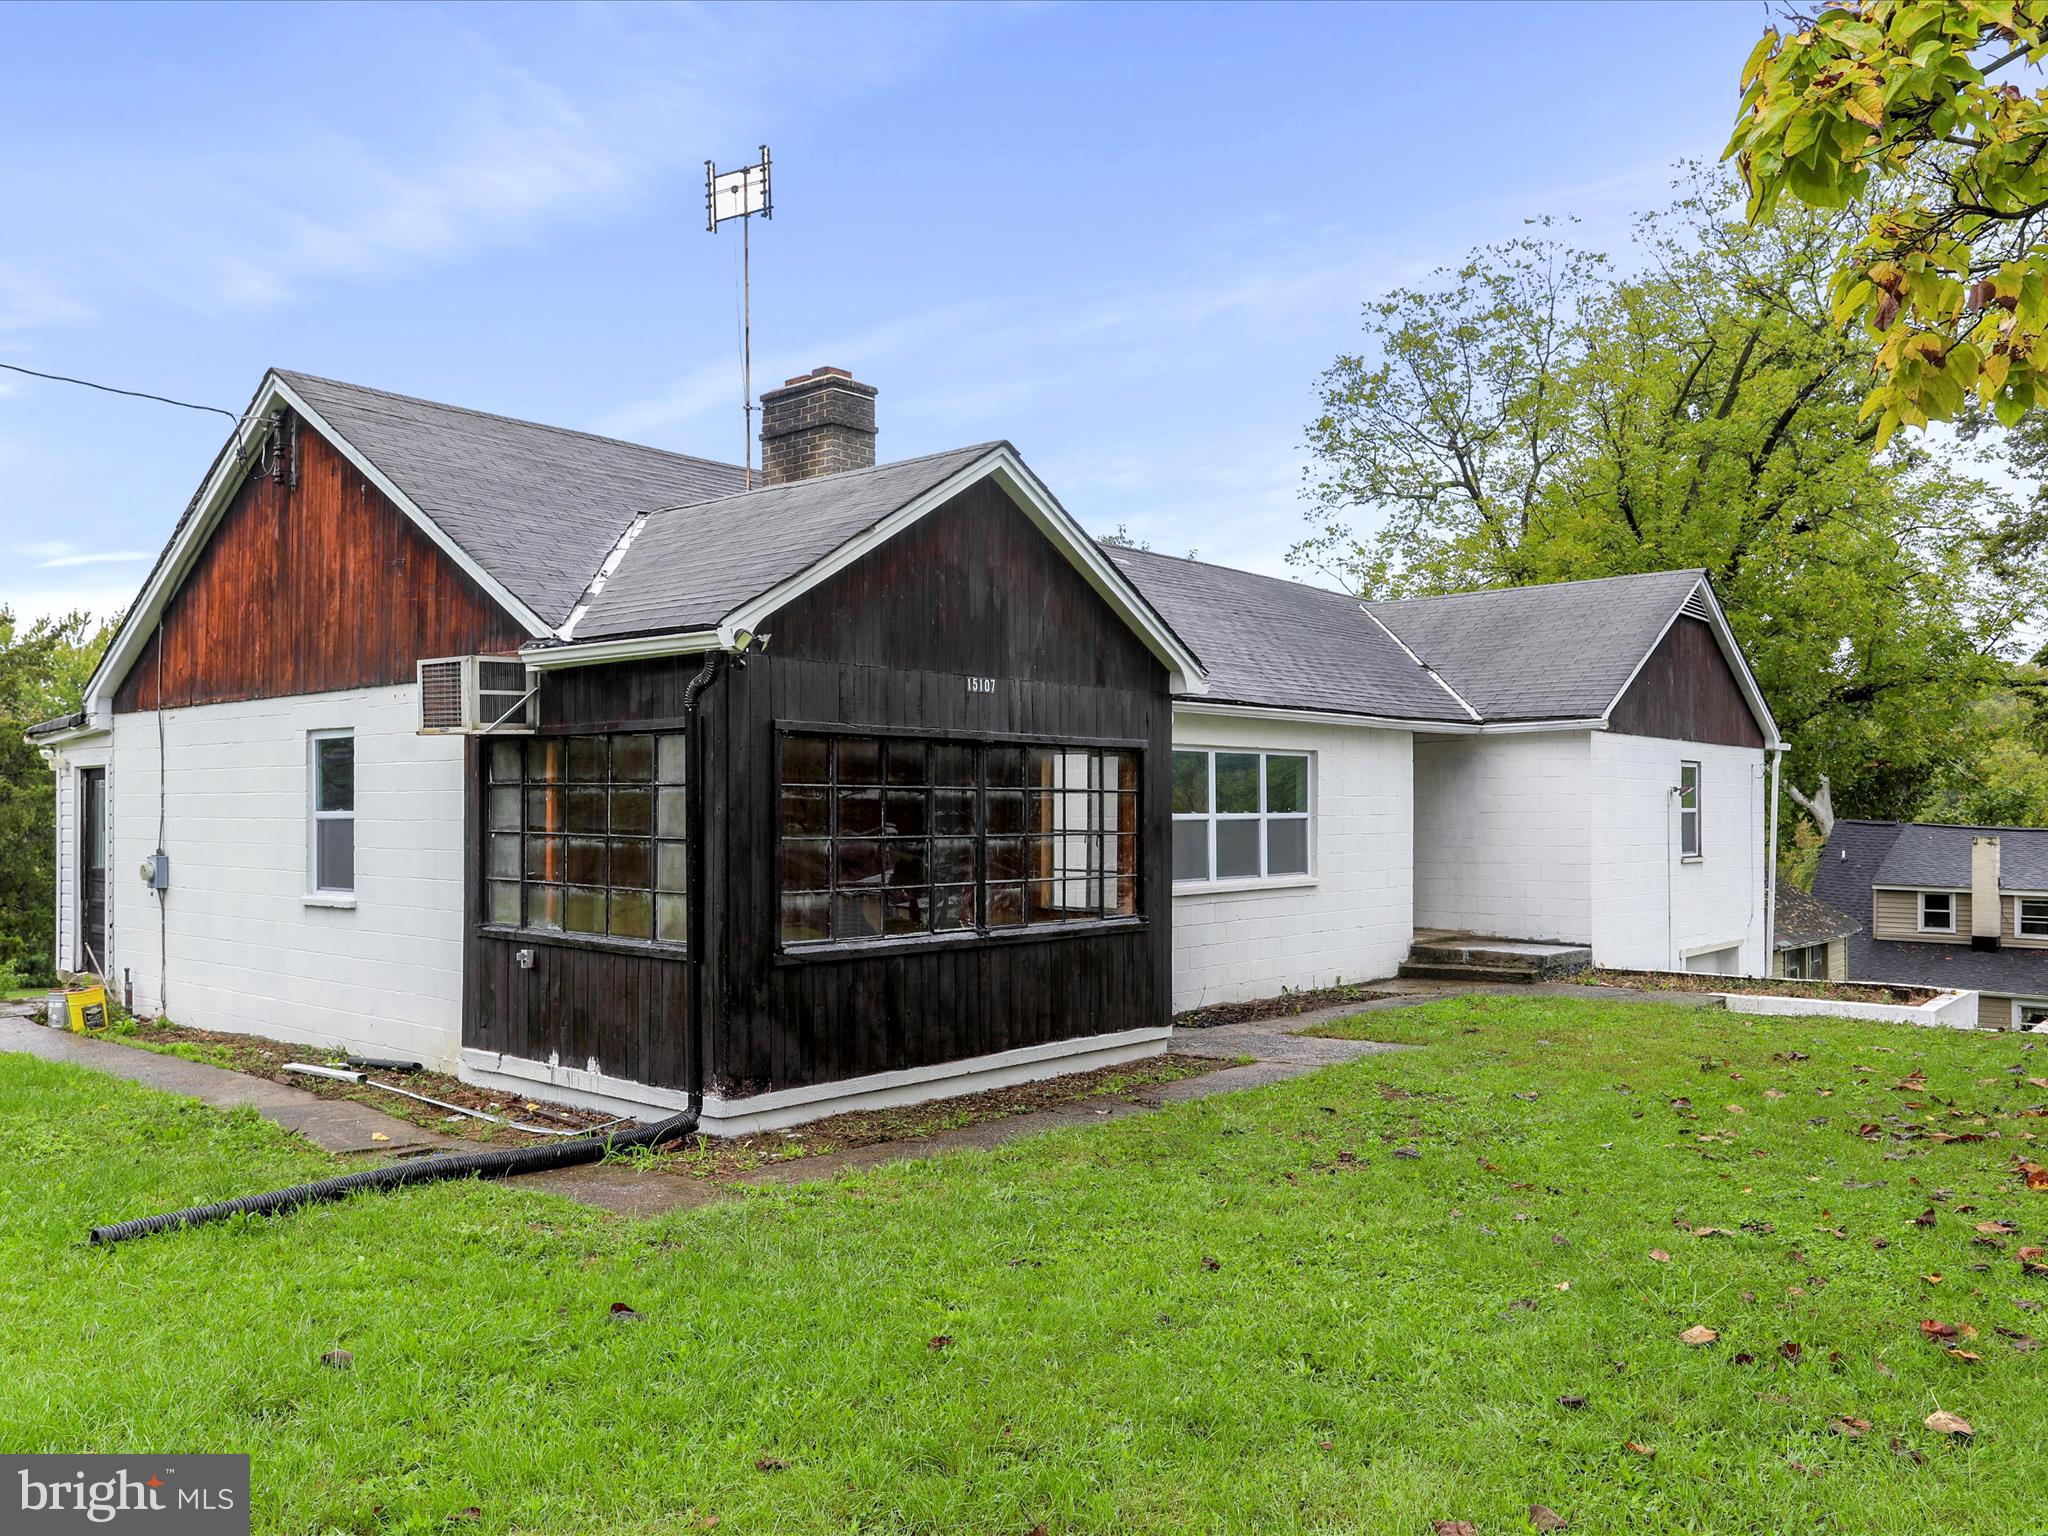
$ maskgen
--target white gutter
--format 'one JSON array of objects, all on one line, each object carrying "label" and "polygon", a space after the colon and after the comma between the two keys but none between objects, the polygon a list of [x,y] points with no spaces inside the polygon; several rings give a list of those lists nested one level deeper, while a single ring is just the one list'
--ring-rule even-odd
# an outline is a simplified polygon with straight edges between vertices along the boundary
[{"label": "white gutter", "polygon": [[1767,850],[1767,877],[1765,910],[1766,938],[1763,974],[1767,977],[1773,973],[1776,951],[1775,932],[1776,904],[1776,877],[1780,804],[1780,785],[1782,762],[1785,749],[1782,743],[1775,749],[1771,760],[1769,822]]},{"label": "white gutter", "polygon": [[538,671],[563,670],[598,664],[700,653],[716,649],[738,649],[724,643],[715,629],[539,646],[522,649],[519,656],[528,668]]}]

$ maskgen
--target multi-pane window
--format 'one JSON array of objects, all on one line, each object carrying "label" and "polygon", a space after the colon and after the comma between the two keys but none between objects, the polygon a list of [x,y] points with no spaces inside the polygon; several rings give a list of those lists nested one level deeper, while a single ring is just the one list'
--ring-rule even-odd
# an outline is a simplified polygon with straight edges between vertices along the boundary
[{"label": "multi-pane window", "polygon": [[1828,946],[1824,943],[1793,948],[1786,951],[1784,974],[1789,979],[1828,979]]},{"label": "multi-pane window", "polygon": [[2020,999],[2015,1001],[2015,1021],[2018,1028],[2029,1031],[2048,1030],[2048,1001]]},{"label": "multi-pane window", "polygon": [[790,734],[782,739],[780,822],[781,937],[786,944],[878,939],[1131,916],[1137,913],[1137,755],[1114,750],[850,735]]},{"label": "multi-pane window", "polygon": [[1702,856],[1700,763],[1686,760],[1680,764],[1678,808],[1681,857],[1698,858]]},{"label": "multi-pane window", "polygon": [[1941,932],[1955,932],[1954,898],[1951,892],[1924,892],[1919,895],[1919,927],[1922,931]]},{"label": "multi-pane window", "polygon": [[1307,754],[1182,750],[1173,753],[1173,875],[1176,882],[1201,882],[1306,875],[1310,871],[1310,761]]},{"label": "multi-pane window", "polygon": [[2015,931],[2018,936],[2032,938],[2048,938],[2048,898],[2018,898]]},{"label": "multi-pane window", "polygon": [[485,800],[485,920],[541,930],[677,943],[686,940],[686,737],[682,734],[621,733],[491,740],[487,745]]},{"label": "multi-pane window", "polygon": [[310,825],[309,834],[312,889],[317,893],[353,893],[355,886],[355,759],[351,732],[315,732],[310,738],[311,762]]}]

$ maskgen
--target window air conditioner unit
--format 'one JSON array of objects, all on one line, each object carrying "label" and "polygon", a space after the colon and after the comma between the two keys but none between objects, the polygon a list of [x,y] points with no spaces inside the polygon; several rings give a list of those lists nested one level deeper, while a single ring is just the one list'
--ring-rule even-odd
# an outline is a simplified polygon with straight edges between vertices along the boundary
[{"label": "window air conditioner unit", "polygon": [[520,659],[482,656],[423,659],[417,663],[419,690],[419,734],[498,734],[531,732],[537,724],[536,680]]}]

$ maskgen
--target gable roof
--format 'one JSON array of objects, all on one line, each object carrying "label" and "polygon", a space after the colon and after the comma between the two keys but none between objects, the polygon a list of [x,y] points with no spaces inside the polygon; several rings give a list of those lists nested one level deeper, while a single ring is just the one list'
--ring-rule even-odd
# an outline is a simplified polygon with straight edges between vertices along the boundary
[{"label": "gable roof", "polygon": [[737,466],[600,436],[452,406],[285,370],[274,371],[313,417],[354,448],[472,558],[550,625],[561,625],[633,519],[658,508],[740,492],[744,472]]},{"label": "gable roof", "polygon": [[1997,836],[2000,844],[2000,890],[2009,891],[2048,892],[2048,829],[1907,823],[1892,824],[1895,834],[1871,881],[1876,886],[1919,886],[1967,889],[1972,885],[1972,847],[1977,836]]},{"label": "gable roof", "polygon": [[1862,924],[1846,912],[1816,895],[1802,890],[1780,875],[1776,880],[1775,946],[1779,951],[1847,938],[1861,931]]},{"label": "gable roof", "polygon": [[1146,551],[1110,546],[1107,554],[1194,647],[1210,675],[1210,700],[1408,720],[1469,723],[1476,717],[1364,610],[1356,598],[1297,582]]},{"label": "gable roof", "polygon": [[1700,570],[1681,570],[1413,599],[1371,602],[1365,606],[1426,661],[1488,721],[1602,719],[1704,578]]}]

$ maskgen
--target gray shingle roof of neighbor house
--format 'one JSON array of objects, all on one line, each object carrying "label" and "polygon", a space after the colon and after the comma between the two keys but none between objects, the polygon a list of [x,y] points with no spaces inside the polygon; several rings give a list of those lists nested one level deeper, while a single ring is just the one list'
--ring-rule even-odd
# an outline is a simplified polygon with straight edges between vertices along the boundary
[{"label": "gray shingle roof of neighbor house", "polygon": [[1780,875],[1777,880],[1777,897],[1775,915],[1775,946],[1780,950],[1818,944],[1849,937],[1861,931],[1862,923],[1841,909],[1813,894],[1802,890]]},{"label": "gray shingle roof of neighbor house", "polygon": [[2000,842],[2000,889],[2008,891],[2048,892],[2048,829],[1924,824],[1877,823],[1892,830],[1891,842],[1872,878],[1872,885],[1968,889],[1972,883],[1972,848],[1976,837],[1994,835]]},{"label": "gray shingle roof of neighbor house", "polygon": [[[1995,951],[1978,950],[1965,943],[1876,940],[1865,930],[1848,939],[1849,979],[1969,988],[2005,996],[2048,997],[2048,950],[2005,947]],[[1838,819],[1822,853],[1814,881],[1814,893],[1844,911],[1868,914],[1872,908],[1871,887],[1887,883],[1879,877],[1904,830],[1932,830],[1963,833],[1961,879],[1923,882],[1963,890],[1969,886],[1968,836],[1994,830],[2001,835],[2001,865],[2005,864],[2007,836],[2018,833],[2022,842],[2048,838],[2048,830],[2008,828],[1929,828],[1897,823]],[[1943,873],[1953,873],[1953,865],[1943,865]]]},{"label": "gray shingle roof of neighbor house", "polygon": [[1704,576],[1701,570],[1679,570],[1425,598],[1371,602],[1367,606],[1486,719],[1504,721],[1598,718],[1605,713]]},{"label": "gray shingle roof of neighbor house", "polygon": [[579,642],[714,626],[742,605],[808,568],[1005,444],[992,442],[861,470],[842,472],[670,507],[651,514],[574,627],[573,639]]},{"label": "gray shingle roof of neighbor house", "polygon": [[1347,595],[1297,582],[1152,552],[1107,545],[1105,551],[1202,659],[1210,683],[1207,700],[1434,722],[1471,722],[1472,716]]},{"label": "gray shingle roof of neighbor house", "polygon": [[278,369],[277,375],[503,586],[551,624],[562,623],[636,515],[739,491],[743,476],[740,467],[624,441],[480,412]]},{"label": "gray shingle roof of neighbor house", "polygon": [[34,723],[25,730],[24,735],[31,740],[43,736],[52,735],[83,725],[86,717],[82,711],[75,711],[64,715]]}]

